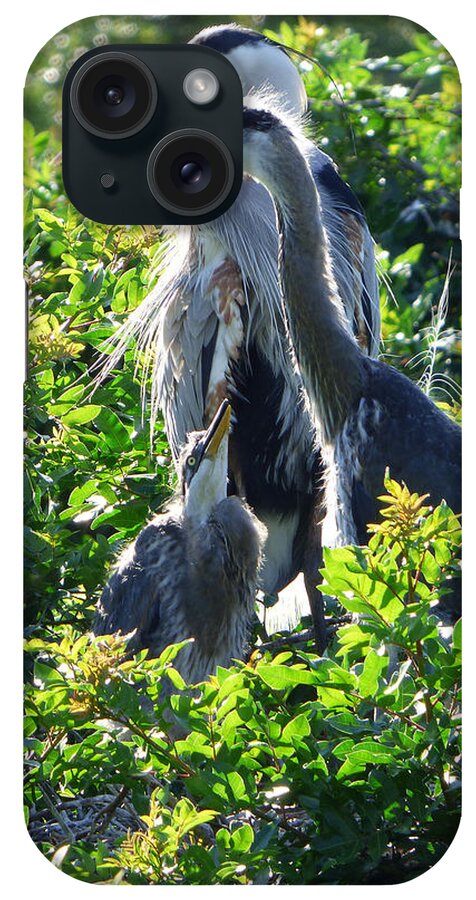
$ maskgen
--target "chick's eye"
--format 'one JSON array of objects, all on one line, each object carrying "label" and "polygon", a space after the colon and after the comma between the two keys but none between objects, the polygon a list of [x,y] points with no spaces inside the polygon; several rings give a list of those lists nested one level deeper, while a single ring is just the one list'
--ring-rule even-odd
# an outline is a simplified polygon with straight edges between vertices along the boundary
[{"label": "chick's eye", "polygon": [[192,455],[190,455],[187,459],[187,466],[191,468],[192,468],[195,466],[196,462],[196,457]]}]

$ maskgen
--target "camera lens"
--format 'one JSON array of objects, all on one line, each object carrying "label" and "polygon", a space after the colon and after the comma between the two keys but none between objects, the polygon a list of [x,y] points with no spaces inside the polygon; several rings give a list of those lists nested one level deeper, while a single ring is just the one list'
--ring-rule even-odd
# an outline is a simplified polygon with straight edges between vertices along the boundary
[{"label": "camera lens", "polygon": [[91,133],[97,136],[110,139],[128,137],[140,131],[150,120],[155,110],[157,102],[157,88],[153,75],[143,62],[127,53],[117,52],[98,53],[81,66],[73,78],[70,95],[72,109],[80,124]]},{"label": "camera lens", "polygon": [[234,176],[234,167],[231,155],[225,144],[213,134],[193,129],[186,129],[166,136],[154,149],[149,158],[147,172],[149,187],[156,200],[168,210],[185,215],[202,215],[216,209],[225,199],[232,187]]},{"label": "camera lens", "polygon": [[118,105],[123,101],[124,97],[124,93],[122,89],[118,86],[114,87],[111,86],[106,89],[104,93],[104,99],[107,104],[112,105]]},{"label": "camera lens", "polygon": [[190,186],[195,185],[200,183],[200,179],[203,172],[202,166],[195,162],[185,162],[180,169],[180,178],[185,185]]},{"label": "camera lens", "polygon": [[189,152],[180,155],[175,158],[170,169],[170,173],[173,183],[178,190],[187,193],[198,193],[203,191],[209,186],[212,176],[212,168],[208,159],[200,153]]}]

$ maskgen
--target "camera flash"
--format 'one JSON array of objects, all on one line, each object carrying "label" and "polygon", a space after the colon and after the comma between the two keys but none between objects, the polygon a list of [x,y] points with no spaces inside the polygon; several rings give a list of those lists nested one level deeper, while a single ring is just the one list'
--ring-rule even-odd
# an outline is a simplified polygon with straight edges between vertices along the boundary
[{"label": "camera flash", "polygon": [[220,85],[218,80],[214,73],[206,69],[194,69],[187,74],[183,83],[183,88],[185,96],[193,103],[199,105],[209,104],[215,99],[218,94]]}]

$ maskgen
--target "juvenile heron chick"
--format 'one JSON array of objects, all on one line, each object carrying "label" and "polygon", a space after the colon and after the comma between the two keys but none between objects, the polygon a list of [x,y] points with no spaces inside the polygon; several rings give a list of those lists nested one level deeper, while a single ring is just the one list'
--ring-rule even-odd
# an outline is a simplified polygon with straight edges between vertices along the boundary
[{"label": "juvenile heron chick", "polygon": [[224,400],[206,432],[191,433],[181,456],[181,496],[163,513],[154,517],[122,555],[100,599],[94,629],[95,634],[135,632],[128,646],[132,651],[148,648],[152,657],[158,656],[167,645],[191,638],[195,639],[178,653],[175,664],[187,682],[198,682],[213,673],[218,665],[226,667],[235,659],[243,659],[246,654],[265,530],[244,502],[236,496],[227,497],[228,439],[231,409],[229,402]]}]

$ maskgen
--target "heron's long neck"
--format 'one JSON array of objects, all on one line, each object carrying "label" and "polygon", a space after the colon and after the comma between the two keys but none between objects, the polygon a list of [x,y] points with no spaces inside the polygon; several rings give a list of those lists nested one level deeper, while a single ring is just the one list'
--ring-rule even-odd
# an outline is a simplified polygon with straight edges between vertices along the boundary
[{"label": "heron's long neck", "polygon": [[274,173],[277,195],[275,201],[277,207],[280,236],[280,274],[289,327],[302,377],[324,440],[332,441],[361,393],[364,372],[362,356],[353,338],[347,330],[343,307],[332,272],[327,237],[322,223],[319,200],[312,175],[294,141],[290,140],[281,149]]}]

